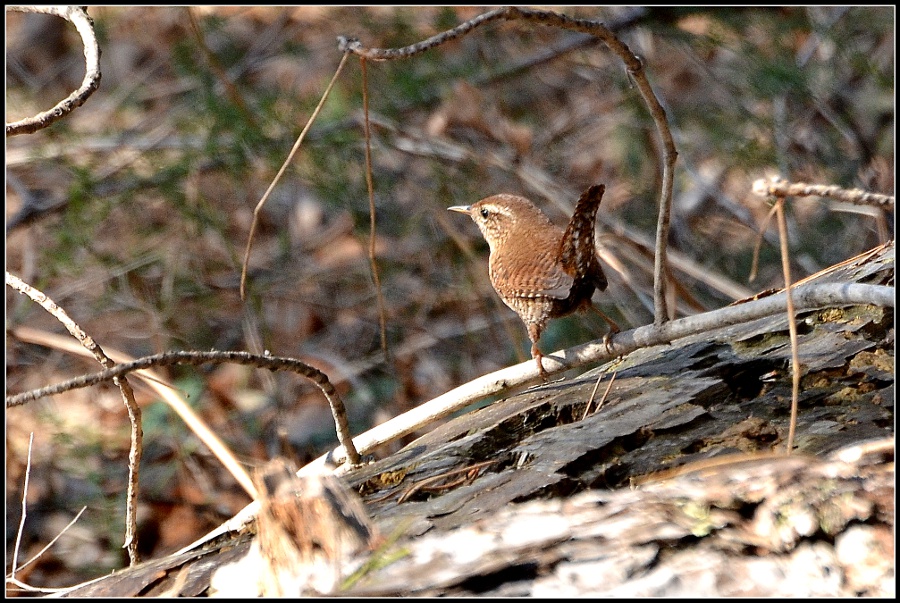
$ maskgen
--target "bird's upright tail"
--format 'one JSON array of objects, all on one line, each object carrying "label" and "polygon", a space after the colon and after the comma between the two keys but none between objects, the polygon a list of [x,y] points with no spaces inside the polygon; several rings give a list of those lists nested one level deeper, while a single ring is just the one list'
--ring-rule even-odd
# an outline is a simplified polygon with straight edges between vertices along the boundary
[{"label": "bird's upright tail", "polygon": [[605,191],[605,185],[599,184],[590,187],[582,194],[578,201],[573,215],[562,239],[559,256],[564,270],[569,274],[574,276],[592,273],[603,281],[595,283],[600,291],[605,290],[607,284],[605,276],[599,268],[599,263],[594,271],[590,270],[591,265],[597,263],[594,242],[594,228],[596,215]]}]

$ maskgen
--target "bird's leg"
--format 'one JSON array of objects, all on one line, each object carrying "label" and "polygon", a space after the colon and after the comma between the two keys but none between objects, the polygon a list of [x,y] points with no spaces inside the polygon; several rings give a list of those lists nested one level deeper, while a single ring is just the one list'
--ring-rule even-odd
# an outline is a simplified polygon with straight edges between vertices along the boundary
[{"label": "bird's leg", "polygon": [[540,324],[528,323],[527,326],[528,335],[532,342],[531,353],[537,364],[540,376],[543,381],[548,381],[549,377],[542,364],[542,354],[538,348],[537,343],[540,337],[542,328]]},{"label": "bird's leg", "polygon": [[610,353],[610,342],[611,336],[620,332],[621,330],[617,323],[598,308],[592,304],[590,304],[590,308],[602,317],[607,323],[610,328],[609,332],[604,335],[603,342],[607,352]]},{"label": "bird's leg", "polygon": [[545,382],[549,380],[549,375],[545,370],[542,364],[542,354],[538,348],[536,343],[532,344],[531,352],[532,356],[536,361],[539,372],[541,379]]}]

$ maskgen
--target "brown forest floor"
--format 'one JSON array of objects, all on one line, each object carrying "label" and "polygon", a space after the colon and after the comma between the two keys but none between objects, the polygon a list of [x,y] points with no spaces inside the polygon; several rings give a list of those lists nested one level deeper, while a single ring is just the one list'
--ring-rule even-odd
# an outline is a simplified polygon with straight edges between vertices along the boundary
[{"label": "brown forest floor", "polygon": [[[626,329],[652,322],[652,251],[660,177],[656,131],[620,61],[601,45],[580,44],[582,35],[518,22],[491,24],[453,42],[403,61],[367,64],[377,225],[374,245],[385,309],[389,361],[381,353],[378,303],[369,261],[369,204],[366,189],[360,63],[351,57],[293,164],[269,201],[253,246],[248,303],[241,302],[237,284],[254,207],[274,177],[341,60],[335,37],[355,36],[371,47],[408,45],[481,13],[482,8],[200,7],[186,8],[91,8],[103,51],[101,87],[82,108],[47,130],[7,139],[7,224],[27,199],[57,208],[7,232],[7,269],[52,297],[100,346],[138,356],[183,349],[247,350],[301,358],[328,373],[349,405],[354,434],[481,374],[527,358],[528,342],[522,323],[498,301],[487,280],[487,248],[471,221],[445,210],[501,191],[527,195],[563,225],[579,193],[591,183],[606,183],[598,243],[611,288],[595,300]],[[782,283],[775,226],[766,229],[757,281],[747,284],[753,249],[769,207],[751,192],[752,181],[768,175],[894,194],[894,40],[892,8],[635,9],[579,7],[555,10],[612,25],[642,60],[669,117],[678,150],[671,244],[680,315],[713,308]],[[18,578],[37,586],[65,586],[127,564],[121,548],[129,423],[117,392],[112,386],[73,391],[7,413],[7,556],[10,560],[19,521],[29,433],[34,432],[27,517],[20,558],[28,558],[51,540],[85,504],[81,520]],[[226,365],[204,370],[171,370],[168,376],[249,467],[280,453],[303,463],[335,444],[330,415],[320,392],[299,378]],[[163,404],[138,388],[144,412],[145,445],[139,515],[143,556],[161,556],[191,542],[248,503],[243,491]],[[77,86],[83,73],[81,44],[71,26],[54,17],[7,13],[7,122],[46,109]],[[790,202],[791,265],[796,280],[893,238],[893,215],[817,198]],[[13,394],[96,370],[95,365],[64,352],[22,343],[7,336],[7,391]],[[603,335],[604,321],[592,315],[556,320],[542,338],[542,349],[557,349]],[[7,288],[7,325],[63,333],[60,324],[34,304]]]}]

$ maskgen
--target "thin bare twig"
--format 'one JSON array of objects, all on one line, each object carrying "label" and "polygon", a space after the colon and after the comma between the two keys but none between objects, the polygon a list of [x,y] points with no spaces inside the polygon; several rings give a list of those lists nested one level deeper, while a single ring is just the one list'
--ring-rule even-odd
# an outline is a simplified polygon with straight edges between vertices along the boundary
[{"label": "thin bare twig", "polygon": [[[129,474],[126,499],[126,529],[124,547],[128,550],[131,566],[138,563],[136,511],[140,461],[142,454],[142,443],[141,410],[134,398],[134,393],[126,378],[117,378],[113,381],[119,388],[129,417],[131,428],[131,441],[129,455]],[[7,285],[32,299],[63,324],[69,332],[103,366],[111,369],[116,363],[106,355],[102,348],[69,317],[66,312],[42,292],[32,287],[7,271],[6,280]]]},{"label": "thin bare twig", "polygon": [[[88,506],[83,506],[68,524],[61,529],[59,533],[54,536],[45,546],[27,561],[21,565],[18,569],[22,569],[35,562],[48,550],[75,524],[86,510]],[[13,579],[12,575],[9,580]]]},{"label": "thin bare twig", "polygon": [[369,261],[378,304],[381,346],[385,361],[389,360],[386,332],[386,312],[382,289],[379,277],[375,254],[376,246],[376,216],[371,151],[371,137],[369,117],[369,103],[366,59],[362,56],[360,60],[362,76],[362,83],[364,118],[365,157],[366,169],[366,179],[369,198],[370,222]]},{"label": "thin bare twig", "polygon": [[[598,378],[584,411],[582,418],[583,421],[588,415],[598,388],[603,376],[603,372],[598,377]],[[610,380],[604,393],[597,405],[595,412],[599,411],[608,396],[617,374],[617,372],[613,372],[611,376]]]},{"label": "thin bare twig", "polygon": [[508,8],[501,8],[484,13],[453,28],[422,41],[399,49],[388,49],[364,48],[358,39],[339,36],[338,41],[339,49],[343,52],[349,52],[374,61],[383,61],[400,59],[410,57],[458,38],[481,25],[500,19],[508,18]]},{"label": "thin bare twig", "polygon": [[[472,479],[471,473],[476,472],[497,462],[496,460],[488,460],[447,471],[443,473],[425,478],[417,482],[411,486],[398,497],[397,504],[401,504],[409,499],[418,492],[425,490],[433,490],[437,491],[444,490],[455,487]],[[460,474],[466,474],[461,480],[436,486],[432,485],[441,481]]]},{"label": "thin bare twig", "polygon": [[770,221],[774,217],[777,207],[773,206],[764,219],[762,224],[759,229],[759,233],[757,237],[753,252],[751,268],[748,278],[748,282],[753,282],[756,278],[758,271],[759,256],[762,244],[764,238],[764,234],[768,228]]},{"label": "thin bare twig", "polygon": [[833,185],[821,185],[798,182],[789,182],[776,176],[769,179],[759,179],[754,182],[752,188],[753,192],[761,196],[769,196],[781,198],[793,196],[810,196],[829,197],[840,201],[857,205],[863,205],[880,207],[886,209],[893,209],[895,202],[894,196],[874,193],[857,189],[846,189]]},{"label": "thin bare twig", "polygon": [[656,96],[647,78],[642,61],[602,23],[590,20],[573,18],[563,14],[547,11],[514,7],[503,7],[482,14],[455,27],[417,43],[402,48],[388,49],[366,48],[356,39],[341,36],[337,38],[339,49],[371,60],[382,61],[407,58],[463,36],[478,27],[496,20],[522,20],[535,22],[540,25],[556,27],[590,34],[597,37],[624,62],[644,101],[656,125],[662,144],[662,179],[655,251],[654,276],[654,320],[657,325],[670,319],[666,294],[667,282],[667,245],[674,177],[674,165],[677,158],[674,141],[665,116],[665,111]]},{"label": "thin bare twig", "polygon": [[791,412],[789,426],[789,432],[786,444],[786,454],[790,455],[792,453],[797,421],[799,400],[800,370],[796,318],[793,307],[792,282],[790,267],[787,226],[784,214],[783,199],[778,198],[775,205],[781,248],[782,266],[785,283],[785,291],[787,300],[787,314],[791,346],[792,362],[792,385]]},{"label": "thin bare twig", "polygon": [[11,571],[9,578],[15,580],[15,573],[18,568],[18,555],[21,545],[21,540],[27,515],[27,495],[29,483],[31,466],[31,458],[34,433],[30,432],[27,457],[24,479],[22,501],[22,512],[14,546]]},{"label": "thin bare twig", "polygon": [[88,15],[84,7],[78,6],[8,6],[7,10],[21,12],[42,13],[60,17],[72,23],[80,35],[84,45],[85,65],[85,74],[81,86],[51,109],[21,120],[6,124],[6,136],[36,132],[65,117],[75,109],[83,105],[98,87],[101,79],[100,62],[100,51],[95,34],[92,20]]},{"label": "thin bare twig", "polygon": [[787,307],[792,356],[792,393],[791,416],[787,445],[787,454],[791,454],[795,435],[798,408],[800,377],[799,356],[797,340],[797,328],[793,311],[791,291],[792,286],[790,268],[787,227],[784,212],[784,199],[793,196],[811,196],[830,197],[846,202],[859,205],[873,205],[887,209],[894,207],[894,197],[872,193],[857,189],[845,189],[832,185],[818,185],[802,183],[791,183],[777,176],[767,179],[758,179],[753,183],[752,190],[758,195],[777,199],[767,218],[766,225],[773,211],[777,219],[780,241],[783,273],[787,296]]},{"label": "thin bare twig", "polygon": [[[501,80],[515,76],[551,62],[571,52],[589,48],[600,43],[600,38],[590,35],[574,37],[546,47],[539,51],[533,56],[524,58],[504,68],[500,71],[475,78],[472,83],[478,87],[489,85]],[[650,10],[646,7],[637,7],[613,20],[605,23],[609,31],[618,32],[626,28],[630,28],[648,17]]]},{"label": "thin bare twig", "polygon": [[346,62],[349,54],[345,52],[334,74],[315,109],[295,142],[288,156],[255,208],[245,251],[241,277],[240,289],[241,299],[246,299],[246,283],[250,253],[255,232],[262,208],[299,149],[301,144],[322,108]]},{"label": "thin bare twig", "polygon": [[191,7],[186,7],[190,31],[194,36],[211,70],[222,84],[228,97],[235,106],[239,108],[252,128],[260,129],[252,113],[241,95],[212,50],[206,42],[202,31]]}]

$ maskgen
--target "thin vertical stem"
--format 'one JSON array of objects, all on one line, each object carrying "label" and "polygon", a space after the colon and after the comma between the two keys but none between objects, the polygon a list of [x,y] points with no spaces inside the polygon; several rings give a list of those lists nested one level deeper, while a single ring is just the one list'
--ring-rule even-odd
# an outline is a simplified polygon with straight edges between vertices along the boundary
[{"label": "thin vertical stem", "polygon": [[385,363],[388,359],[388,351],[386,335],[386,313],[377,265],[375,252],[376,244],[376,215],[371,155],[371,137],[369,115],[369,106],[367,68],[367,61],[365,57],[360,57],[362,76],[362,83],[364,118],[365,153],[366,167],[366,179],[369,197],[370,224],[369,258],[373,282],[375,287],[379,314],[381,345]]},{"label": "thin vertical stem", "polygon": [[787,304],[788,322],[791,345],[792,363],[792,391],[791,412],[786,449],[788,456],[792,453],[795,437],[799,399],[800,373],[797,326],[792,293],[792,279],[790,269],[787,226],[784,214],[783,199],[779,198],[776,202],[776,213],[781,243],[782,266],[785,283],[785,289]]}]

